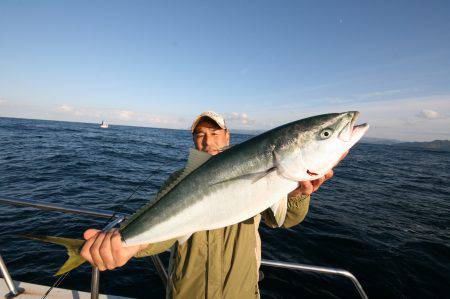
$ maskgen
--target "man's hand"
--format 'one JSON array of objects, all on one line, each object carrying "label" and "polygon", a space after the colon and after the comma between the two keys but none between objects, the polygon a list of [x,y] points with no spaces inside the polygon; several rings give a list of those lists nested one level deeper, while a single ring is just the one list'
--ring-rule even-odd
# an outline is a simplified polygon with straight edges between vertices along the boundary
[{"label": "man's hand", "polygon": [[[289,196],[307,195],[311,195],[314,192],[327,180],[333,177],[333,169],[332,169],[328,172],[322,177],[318,179],[310,181],[300,181],[298,187],[290,193],[289,192]],[[338,162],[333,167],[333,168],[348,154],[347,150],[340,158]]]},{"label": "man's hand", "polygon": [[98,267],[101,272],[107,269],[112,270],[125,264],[139,251],[148,245],[139,245],[127,247],[122,247],[121,237],[119,231],[115,229],[105,233],[95,229],[89,229],[84,232],[84,238],[86,241],[80,252],[82,257],[86,259],[91,265]]},{"label": "man's hand", "polygon": [[318,179],[310,181],[300,181],[298,187],[290,193],[289,192],[289,196],[307,195],[311,195],[314,192],[327,180],[333,177],[333,170],[331,170],[322,177]]}]

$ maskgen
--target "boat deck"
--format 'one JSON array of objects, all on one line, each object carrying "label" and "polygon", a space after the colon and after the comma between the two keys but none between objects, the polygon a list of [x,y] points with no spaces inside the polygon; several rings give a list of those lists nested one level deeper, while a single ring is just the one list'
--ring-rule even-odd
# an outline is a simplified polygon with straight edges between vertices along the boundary
[{"label": "boat deck", "polygon": [[[49,286],[38,285],[24,282],[14,281],[17,288],[22,288],[26,290],[23,293],[13,298],[24,299],[41,299],[48,290]],[[53,288],[47,297],[49,299],[91,299],[91,294],[87,292],[58,288]],[[0,277],[0,296],[3,296],[10,292],[4,280]],[[130,299],[132,298],[110,295],[99,294],[99,298],[104,299]]]}]

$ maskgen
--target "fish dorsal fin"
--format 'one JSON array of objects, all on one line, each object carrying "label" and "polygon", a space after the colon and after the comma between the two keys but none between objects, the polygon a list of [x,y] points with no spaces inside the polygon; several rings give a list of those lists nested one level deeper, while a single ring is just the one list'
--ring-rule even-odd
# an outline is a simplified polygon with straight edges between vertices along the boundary
[{"label": "fish dorsal fin", "polygon": [[194,170],[196,169],[207,161],[212,157],[212,155],[205,152],[194,149],[191,148],[190,151],[188,159],[187,164],[183,172],[183,174],[188,174]]},{"label": "fish dorsal fin", "polygon": [[144,212],[158,201],[171,190],[181,181],[188,175],[193,171],[199,167],[213,156],[205,152],[199,151],[195,149],[190,149],[188,160],[186,166],[183,170],[176,173],[169,178],[157,194],[155,198],[148,203],[143,206],[137,211],[128,219],[122,223],[121,227],[126,226],[133,221]]},{"label": "fish dorsal fin", "polygon": [[161,189],[158,194],[156,200],[158,200],[172,189],[182,180],[188,175],[203,164],[213,156],[205,152],[199,151],[195,149],[190,149],[188,160],[186,165],[182,172],[171,181],[166,184],[166,186]]}]

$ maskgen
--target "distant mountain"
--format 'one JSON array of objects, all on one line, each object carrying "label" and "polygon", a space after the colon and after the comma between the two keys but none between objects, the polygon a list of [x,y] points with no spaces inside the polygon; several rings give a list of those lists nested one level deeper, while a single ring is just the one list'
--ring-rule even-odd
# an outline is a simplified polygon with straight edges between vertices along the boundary
[{"label": "distant mountain", "polygon": [[400,143],[400,141],[392,139],[381,138],[371,137],[363,137],[361,140],[362,143],[380,144],[392,145],[393,144]]},{"label": "distant mountain", "polygon": [[395,146],[413,148],[419,148],[431,150],[450,151],[450,140],[433,140],[435,141],[427,142],[404,142],[393,144],[391,145]]}]

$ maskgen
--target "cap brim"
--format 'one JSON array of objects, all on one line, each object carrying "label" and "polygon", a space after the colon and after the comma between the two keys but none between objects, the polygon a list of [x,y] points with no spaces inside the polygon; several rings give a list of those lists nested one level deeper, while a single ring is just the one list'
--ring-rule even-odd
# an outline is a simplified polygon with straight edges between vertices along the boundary
[{"label": "cap brim", "polygon": [[216,120],[212,117],[205,115],[199,115],[195,120],[193,123],[191,127],[191,133],[194,133],[195,129],[200,121],[205,118],[212,120],[215,124],[216,123],[220,128],[225,129],[227,128],[223,125],[222,125]]}]

